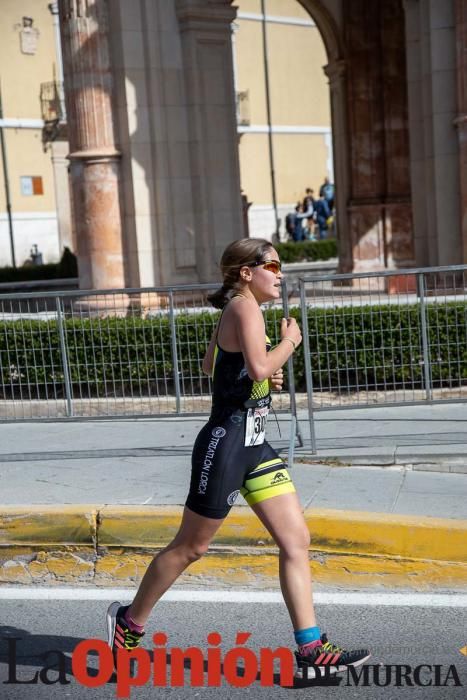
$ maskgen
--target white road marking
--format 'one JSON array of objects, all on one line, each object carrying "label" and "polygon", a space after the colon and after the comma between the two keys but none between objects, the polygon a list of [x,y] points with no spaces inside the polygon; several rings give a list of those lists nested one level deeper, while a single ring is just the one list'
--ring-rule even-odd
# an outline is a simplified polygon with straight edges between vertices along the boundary
[{"label": "white road marking", "polygon": [[[382,606],[389,607],[398,607],[402,606],[431,608],[436,607],[467,608],[467,593],[388,593],[354,592],[322,592],[318,591],[313,594],[316,605],[350,605],[370,607]],[[127,601],[133,599],[137,589],[109,588],[100,589],[86,588],[59,588],[21,587],[5,586],[0,588],[0,600],[71,600],[76,601],[99,600],[116,600]],[[204,590],[176,589],[166,593],[161,600],[168,602],[192,602],[213,603],[220,602],[250,604],[284,604],[280,592],[267,591],[263,592],[243,590]]]}]

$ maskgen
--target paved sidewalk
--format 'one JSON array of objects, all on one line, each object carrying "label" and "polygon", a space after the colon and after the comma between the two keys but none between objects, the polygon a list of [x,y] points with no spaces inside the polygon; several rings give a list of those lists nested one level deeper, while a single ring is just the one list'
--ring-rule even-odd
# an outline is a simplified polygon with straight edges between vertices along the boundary
[{"label": "paved sidewalk", "polygon": [[[317,413],[318,456],[310,455],[306,414],[302,412],[300,423],[306,446],[296,449],[293,476],[304,507],[312,507],[467,519],[467,424],[464,418],[467,412],[467,404],[365,409]],[[188,487],[192,444],[205,419],[184,417],[180,418],[0,424],[0,472],[2,484],[0,500],[2,504],[77,504],[94,503],[148,505],[183,505]],[[287,456],[291,420],[282,414],[279,418],[280,434],[273,417],[268,426],[271,443]]]},{"label": "paved sidewalk", "polygon": [[[415,469],[448,472],[467,473],[467,403],[446,403],[429,405],[382,407],[334,410],[315,413],[315,421],[319,458],[333,459],[352,464],[390,465],[394,464],[409,465]],[[307,442],[310,434],[307,416],[304,412],[300,422]],[[309,454],[309,449],[306,445],[301,452]]]},{"label": "paved sidewalk", "polygon": [[[0,535],[0,582],[39,582],[88,581],[98,586],[115,579],[126,585],[140,576],[148,556],[143,549],[163,546],[175,532],[188,487],[192,444],[205,419],[185,417],[181,418],[0,424]],[[354,585],[385,581],[392,584],[417,585],[421,581],[449,587],[467,581],[467,451],[466,404],[381,408],[325,412],[317,415],[318,456],[310,457],[309,444],[296,450],[292,474],[314,538],[313,546],[321,558],[316,574]],[[220,539],[222,556],[217,551],[213,576],[241,576],[247,579],[256,571],[258,585],[266,585],[275,566],[275,553],[262,550],[265,539],[241,498],[231,519],[232,534]],[[268,426],[271,443],[286,457],[288,451],[290,418],[280,415],[281,436],[273,418]],[[300,414],[300,423],[305,440],[308,432],[306,414]]]},{"label": "paved sidewalk", "polygon": [[[157,421],[95,421],[87,423],[49,423],[40,425],[0,426],[1,504],[80,504],[183,505],[189,484],[191,447],[202,422],[195,419],[161,419]],[[467,474],[422,471],[405,466],[340,466],[346,459],[345,454],[339,456],[340,462],[308,463],[303,450],[298,448],[292,474],[303,506],[399,514],[425,515],[433,517],[467,518]],[[18,444],[7,446],[12,433],[16,433],[22,452],[12,452]],[[287,440],[272,441],[287,456]],[[283,436],[289,428],[288,421],[281,420]],[[436,463],[438,469],[444,465]]]}]

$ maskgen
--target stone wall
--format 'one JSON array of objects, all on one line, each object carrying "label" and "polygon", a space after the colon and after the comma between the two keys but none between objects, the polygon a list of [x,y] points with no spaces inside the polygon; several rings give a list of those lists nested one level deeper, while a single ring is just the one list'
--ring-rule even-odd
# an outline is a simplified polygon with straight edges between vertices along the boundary
[{"label": "stone wall", "polygon": [[115,3],[113,42],[116,84],[119,144],[122,152],[124,220],[124,242],[129,284],[142,286],[211,281],[218,278],[217,264],[222,250],[228,242],[243,235],[230,36],[230,24],[235,14],[228,1],[167,3],[163,0],[129,2],[123,0]]},{"label": "stone wall", "polygon": [[[105,0],[60,0],[67,88],[75,220],[82,286],[144,286],[211,281],[218,278],[217,260],[229,241],[244,235],[240,190],[235,100],[230,29],[236,13],[231,0],[115,0],[107,17]],[[340,265],[342,271],[463,263],[467,246],[467,202],[465,4],[462,0],[299,0],[320,29],[329,59],[325,68],[330,83]]]},{"label": "stone wall", "polygon": [[455,22],[454,0],[405,0],[406,46],[408,77],[410,140],[410,168],[414,209],[414,234],[417,265],[424,266],[459,264],[464,262],[460,226],[460,203],[458,147],[455,120],[457,113]]}]

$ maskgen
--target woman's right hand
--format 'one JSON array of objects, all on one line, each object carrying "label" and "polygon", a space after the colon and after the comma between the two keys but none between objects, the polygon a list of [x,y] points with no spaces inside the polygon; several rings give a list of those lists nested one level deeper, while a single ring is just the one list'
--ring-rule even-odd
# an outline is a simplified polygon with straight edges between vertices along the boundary
[{"label": "woman's right hand", "polygon": [[300,344],[302,340],[302,336],[301,331],[294,317],[290,317],[288,318],[282,318],[281,323],[281,339],[288,337],[294,342],[296,347]]}]

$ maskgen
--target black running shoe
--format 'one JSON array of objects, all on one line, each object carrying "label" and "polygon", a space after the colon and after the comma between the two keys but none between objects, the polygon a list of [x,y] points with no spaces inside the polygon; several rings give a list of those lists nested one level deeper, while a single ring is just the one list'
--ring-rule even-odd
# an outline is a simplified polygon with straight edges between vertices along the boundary
[{"label": "black running shoe", "polygon": [[114,602],[109,607],[107,613],[107,633],[108,643],[113,653],[115,669],[116,668],[117,654],[118,649],[123,649],[132,650],[139,646],[144,633],[140,633],[130,630],[127,623],[124,618],[125,613],[129,606],[123,606],[118,602]]},{"label": "black running shoe", "polygon": [[359,666],[369,659],[372,654],[366,649],[347,651],[328,641],[326,634],[322,634],[321,639],[321,644],[313,649],[309,655],[303,655],[296,651],[295,654],[297,662],[297,667],[296,678],[307,679],[322,678],[326,674],[334,674],[339,672],[343,672],[350,666]]}]

